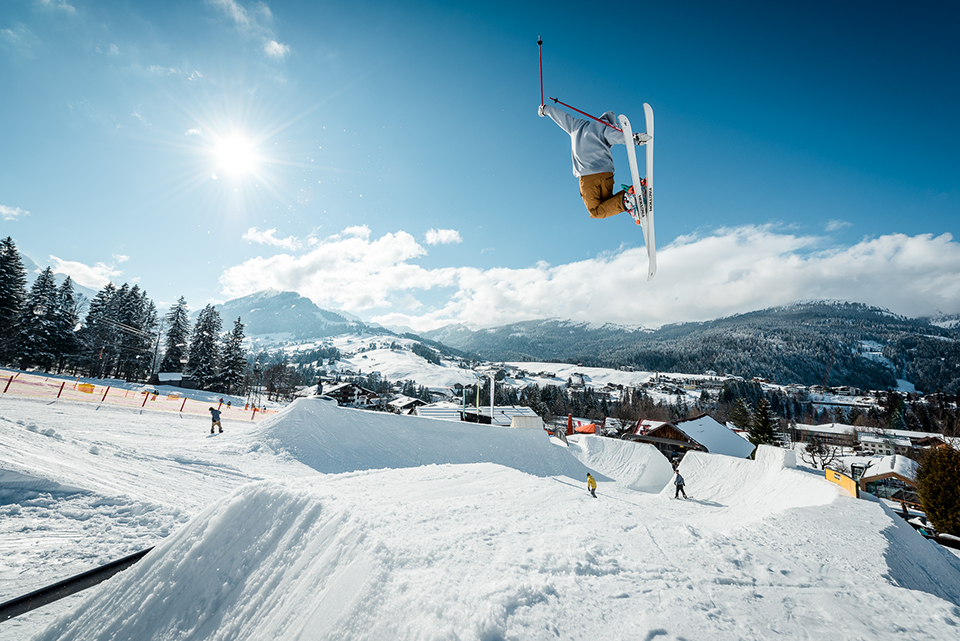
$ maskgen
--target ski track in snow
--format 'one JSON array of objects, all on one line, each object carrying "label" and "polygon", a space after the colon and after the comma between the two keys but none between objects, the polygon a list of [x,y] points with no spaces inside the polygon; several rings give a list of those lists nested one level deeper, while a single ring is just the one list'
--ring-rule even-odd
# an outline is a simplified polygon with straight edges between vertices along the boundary
[{"label": "ski track in snow", "polygon": [[[691,499],[674,501],[669,466],[651,446],[585,436],[565,447],[539,433],[347,410],[306,398],[260,424],[225,422],[225,435],[207,439],[209,420],[0,397],[0,598],[4,600],[152,545],[158,547],[137,564],[97,587],[0,625],[0,639],[557,639],[677,639],[952,638],[960,625],[960,560],[921,537],[880,503],[852,499],[810,471],[786,468],[778,450],[748,461],[693,452],[681,465]],[[601,481],[596,500],[585,491],[587,468]]]}]

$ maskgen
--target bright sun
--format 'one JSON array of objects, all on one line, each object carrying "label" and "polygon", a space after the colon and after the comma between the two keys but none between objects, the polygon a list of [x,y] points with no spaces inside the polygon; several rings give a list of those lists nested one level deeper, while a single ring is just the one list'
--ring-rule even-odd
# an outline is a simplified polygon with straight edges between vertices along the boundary
[{"label": "bright sun", "polygon": [[214,154],[216,165],[216,171],[231,177],[238,178],[255,170],[258,159],[254,145],[249,139],[241,134],[234,133],[222,138],[218,139],[214,149]]}]

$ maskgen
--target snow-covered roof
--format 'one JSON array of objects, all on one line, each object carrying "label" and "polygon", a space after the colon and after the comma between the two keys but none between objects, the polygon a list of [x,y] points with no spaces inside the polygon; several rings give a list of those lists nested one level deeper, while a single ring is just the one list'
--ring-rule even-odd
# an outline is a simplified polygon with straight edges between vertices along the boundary
[{"label": "snow-covered roof", "polygon": [[893,476],[897,477],[915,484],[916,482],[916,474],[919,464],[915,461],[905,456],[897,455],[892,455],[871,460],[870,464],[861,477],[861,483],[865,483],[870,481]]},{"label": "snow-covered roof", "polygon": [[862,443],[884,444],[888,444],[900,447],[911,447],[912,443],[909,438],[890,435],[867,433],[862,432],[857,434],[858,441]]},{"label": "snow-covered roof", "polygon": [[796,429],[804,431],[828,434],[834,434],[839,435],[846,434],[853,435],[857,429],[855,426],[837,423],[831,423],[827,424],[814,425],[806,424],[796,424]]},{"label": "snow-covered roof", "polygon": [[[512,422],[513,417],[517,416],[524,417],[539,417],[531,408],[524,406],[495,406],[492,423],[493,425],[510,426]],[[479,409],[479,416],[490,417],[490,406],[481,406]],[[476,415],[478,414],[477,407],[466,407],[466,413]]]},{"label": "snow-covered roof", "polygon": [[449,402],[439,402],[421,406],[416,408],[415,415],[417,416],[440,420],[454,421],[458,422],[462,420],[461,415],[462,407],[460,404]]},{"label": "snow-covered roof", "polygon": [[689,437],[705,447],[711,453],[717,453],[740,458],[746,458],[752,453],[754,446],[731,430],[708,415],[704,415],[698,418],[674,423],[675,427]]}]

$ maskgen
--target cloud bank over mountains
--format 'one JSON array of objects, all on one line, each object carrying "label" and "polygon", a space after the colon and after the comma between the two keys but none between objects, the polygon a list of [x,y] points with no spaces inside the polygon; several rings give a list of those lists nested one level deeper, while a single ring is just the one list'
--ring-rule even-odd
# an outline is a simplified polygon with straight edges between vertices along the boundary
[{"label": "cloud bank over mountains", "polygon": [[585,260],[559,265],[539,263],[523,268],[425,267],[418,263],[427,255],[429,246],[463,241],[457,230],[430,230],[422,242],[402,230],[374,237],[366,226],[353,227],[323,239],[275,239],[270,229],[263,243],[286,251],[272,256],[252,258],[225,270],[220,279],[224,297],[233,298],[266,289],[297,291],[322,307],[339,308],[380,324],[408,326],[421,332],[457,322],[476,328],[543,318],[654,327],[674,322],[699,321],[805,300],[836,299],[876,305],[910,317],[960,312],[960,246],[950,234],[909,236],[899,233],[864,239],[852,246],[834,246],[828,236],[800,235],[771,225],[725,228],[679,238],[658,251],[658,275],[647,283],[645,249],[630,246]]}]

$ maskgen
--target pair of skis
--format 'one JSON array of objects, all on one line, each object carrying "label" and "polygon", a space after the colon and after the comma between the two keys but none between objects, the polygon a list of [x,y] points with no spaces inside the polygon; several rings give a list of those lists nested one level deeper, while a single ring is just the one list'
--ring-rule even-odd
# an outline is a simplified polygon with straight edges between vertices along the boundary
[{"label": "pair of skis", "polygon": [[648,281],[652,279],[656,272],[656,252],[654,226],[653,191],[653,158],[654,124],[652,107],[648,103],[644,103],[644,108],[647,140],[642,143],[646,149],[646,174],[645,179],[641,180],[638,167],[632,127],[626,115],[620,115],[618,119],[625,139],[631,175],[634,187],[635,217],[642,229],[648,256]]}]

